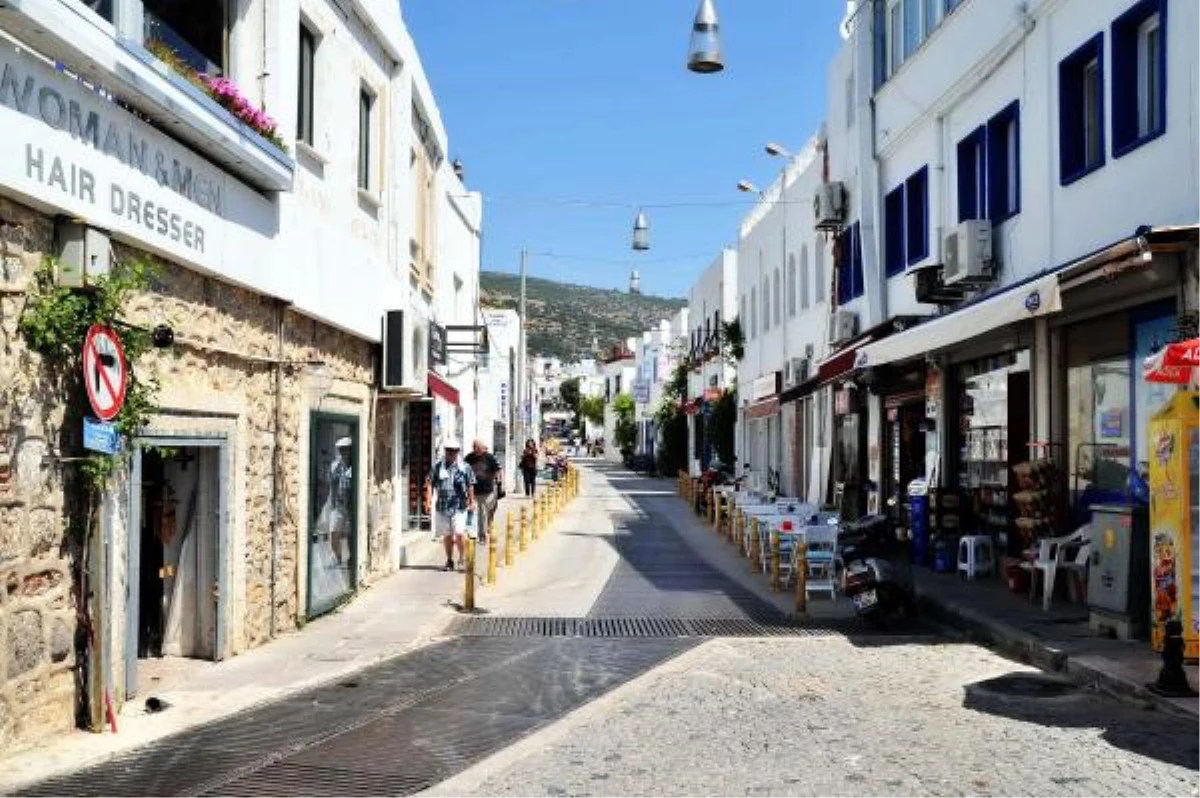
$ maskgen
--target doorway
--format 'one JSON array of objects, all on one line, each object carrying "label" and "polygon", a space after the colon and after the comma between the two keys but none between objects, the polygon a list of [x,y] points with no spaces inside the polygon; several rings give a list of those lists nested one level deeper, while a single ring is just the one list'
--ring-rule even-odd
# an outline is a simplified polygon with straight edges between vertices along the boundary
[{"label": "doorway", "polygon": [[922,397],[902,403],[889,400],[885,402],[886,414],[883,479],[884,485],[883,497],[885,506],[880,510],[890,516],[897,528],[908,528],[908,487],[910,482],[925,475],[925,438],[922,427],[925,417],[925,406]]},{"label": "doorway", "polygon": [[222,449],[217,446],[186,446],[142,449],[135,462],[129,542],[129,559],[126,656],[126,696],[137,693],[139,672],[169,669],[162,661],[171,658],[214,660],[221,657],[222,638],[220,598],[222,593],[222,501],[219,493]]}]

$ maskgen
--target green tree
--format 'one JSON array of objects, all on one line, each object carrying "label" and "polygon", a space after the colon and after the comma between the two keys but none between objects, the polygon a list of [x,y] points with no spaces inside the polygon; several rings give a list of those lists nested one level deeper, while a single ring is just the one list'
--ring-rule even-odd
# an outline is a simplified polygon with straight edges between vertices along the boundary
[{"label": "green tree", "polygon": [[579,414],[585,419],[599,425],[603,425],[604,421],[604,402],[602,398],[598,396],[592,397],[582,397],[580,401],[579,410]]},{"label": "green tree", "polygon": [[711,442],[719,459],[726,464],[732,464],[735,457],[735,429],[737,421],[737,389],[735,384],[714,402],[707,419],[705,431],[707,439]]},{"label": "green tree", "polygon": [[614,399],[613,406],[616,419],[614,434],[615,440],[619,450],[628,449],[633,449],[636,440],[635,409],[635,404],[631,395],[627,393],[621,393]]}]

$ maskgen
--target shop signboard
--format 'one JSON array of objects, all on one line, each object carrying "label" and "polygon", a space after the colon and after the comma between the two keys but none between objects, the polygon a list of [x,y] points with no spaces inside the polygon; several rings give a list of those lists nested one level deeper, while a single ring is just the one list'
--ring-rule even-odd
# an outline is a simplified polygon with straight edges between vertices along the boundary
[{"label": "shop signboard", "polygon": [[86,449],[103,454],[114,455],[120,451],[120,434],[115,424],[98,420],[85,416],[83,420],[83,444]]},{"label": "shop signboard", "polygon": [[779,392],[779,371],[774,371],[754,379],[751,384],[751,392],[750,401],[753,402],[770,397]]},{"label": "shop signboard", "polygon": [[648,404],[650,400],[650,385],[648,381],[638,380],[633,383],[632,388],[634,401],[639,404]]},{"label": "shop signboard", "polygon": [[446,328],[431,321],[429,324],[429,354],[428,361],[431,366],[436,366],[445,365],[447,361],[447,351]]}]

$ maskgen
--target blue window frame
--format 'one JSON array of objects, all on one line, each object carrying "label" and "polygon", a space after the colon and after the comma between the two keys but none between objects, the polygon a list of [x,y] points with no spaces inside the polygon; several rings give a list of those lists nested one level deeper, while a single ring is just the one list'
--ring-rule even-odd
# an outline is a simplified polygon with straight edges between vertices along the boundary
[{"label": "blue window frame", "polygon": [[840,260],[838,266],[838,276],[837,297],[839,305],[843,305],[863,295],[864,287],[863,266],[861,248],[860,225],[856,222],[843,230],[839,237]]},{"label": "blue window frame", "polygon": [[896,188],[885,197],[884,217],[885,239],[885,272],[888,277],[903,273],[905,269],[905,240],[904,185]]},{"label": "blue window frame", "polygon": [[986,192],[987,181],[986,162],[986,129],[981,125],[957,144],[957,154],[958,220],[985,218],[987,213]]},{"label": "blue window frame", "polygon": [[1020,209],[1020,142],[1019,103],[1015,101],[990,119],[987,125],[987,184],[988,214],[994,225],[1016,215]]},{"label": "blue window frame", "polygon": [[928,167],[922,167],[905,181],[905,223],[906,235],[905,239],[906,261],[909,266],[927,257],[929,253],[928,228]]},{"label": "blue window frame", "polygon": [[1164,133],[1166,129],[1166,100],[1167,56],[1166,41],[1167,3],[1163,0],[1141,0],[1113,22],[1111,30],[1112,46],[1112,136],[1113,158],[1120,157]]},{"label": "blue window frame", "polygon": [[1060,183],[1067,186],[1105,164],[1104,128],[1104,110],[1103,33],[1098,33],[1059,63],[1059,137]]}]

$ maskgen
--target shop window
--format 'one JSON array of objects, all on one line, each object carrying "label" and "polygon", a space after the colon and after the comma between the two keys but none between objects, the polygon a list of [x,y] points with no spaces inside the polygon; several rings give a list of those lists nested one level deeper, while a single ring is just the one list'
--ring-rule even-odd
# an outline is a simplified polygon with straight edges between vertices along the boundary
[{"label": "shop window", "polygon": [[1015,101],[989,120],[987,126],[987,182],[988,216],[995,225],[1020,212],[1020,184],[1019,169],[1020,159],[1019,136],[1019,103]]},{"label": "shop window", "polygon": [[1084,44],[1059,64],[1059,95],[1060,183],[1066,186],[1104,165],[1103,36],[1101,32]]},{"label": "shop window", "polygon": [[1112,25],[1112,127],[1114,157],[1119,157],[1166,132],[1166,79],[1167,60],[1166,41],[1166,0],[1142,0],[1119,17]]},{"label": "shop window", "polygon": [[927,257],[929,253],[928,228],[928,167],[922,167],[905,181],[905,227],[906,261],[909,266]]},{"label": "shop window", "polygon": [[226,60],[227,11],[226,0],[190,0],[184,3],[173,0],[143,0],[144,40],[147,45],[154,43],[167,47],[196,71],[212,75],[224,75],[227,67]]},{"label": "shop window", "polygon": [[333,609],[354,589],[356,576],[358,501],[357,483],[360,448],[358,437],[358,420],[354,417],[315,413],[311,416],[310,459],[308,582],[307,616],[311,618]]},{"label": "shop window", "polygon": [[1086,522],[1089,504],[1124,500],[1131,464],[1131,434],[1129,324],[1127,314],[1119,313],[1069,327],[1066,334],[1067,398],[1066,415],[1068,443],[1067,458],[1074,522]]},{"label": "shop window", "polygon": [[904,207],[904,188],[901,184],[885,196],[884,210],[885,246],[885,273],[889,277],[903,273],[905,269],[905,256],[904,252],[905,234]]},{"label": "shop window", "polygon": [[316,38],[312,31],[302,22],[299,27],[298,86],[298,98],[297,139],[311,146],[314,140],[313,129],[314,97],[314,70],[316,47]]},{"label": "shop window", "polygon": [[958,221],[987,218],[986,188],[987,184],[986,161],[986,127],[980,126],[957,144],[957,154]]}]

